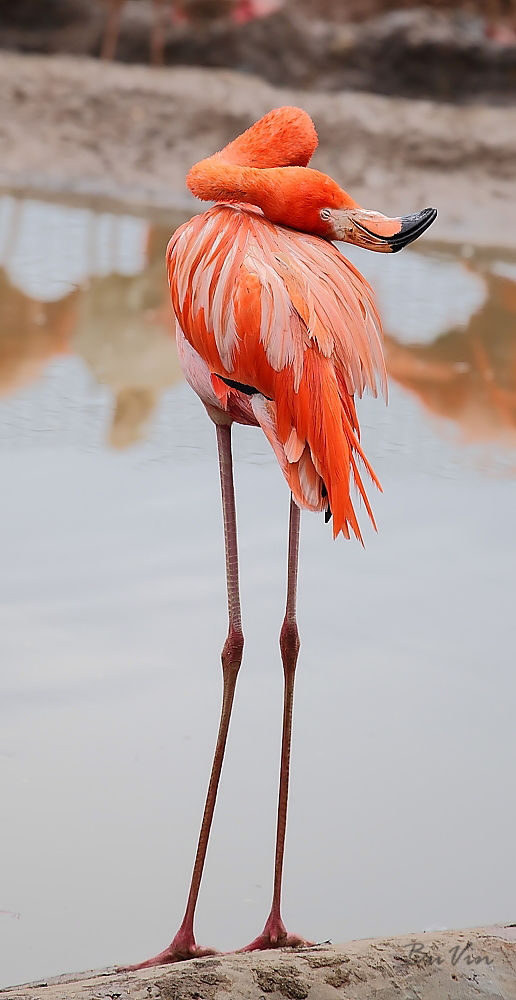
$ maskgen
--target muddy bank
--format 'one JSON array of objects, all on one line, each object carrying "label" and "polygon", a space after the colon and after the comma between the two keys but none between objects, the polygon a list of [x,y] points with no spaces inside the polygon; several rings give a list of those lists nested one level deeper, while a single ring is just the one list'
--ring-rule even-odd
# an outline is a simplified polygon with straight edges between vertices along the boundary
[{"label": "muddy bank", "polygon": [[68,1000],[73,997],[85,1000],[162,998],[166,1000],[222,1000],[230,997],[245,1000],[264,1000],[264,996],[297,1000],[368,1000],[374,996],[377,1000],[459,1000],[509,1000],[516,995],[516,930],[512,927],[495,927],[477,930],[434,932],[392,938],[361,941],[335,946],[324,944],[300,951],[291,950],[215,957],[133,973],[118,973],[111,970],[67,976],[0,991],[6,1000]]},{"label": "muddy bank", "polygon": [[[231,4],[210,2],[203,16],[184,18],[172,14],[168,5],[163,8],[164,59],[167,64],[231,68],[257,75],[274,85],[329,91],[348,89],[411,97],[472,102],[516,103],[516,39],[509,0],[504,6],[485,0],[451,5],[441,0],[418,5],[411,0],[357,0],[344,3],[288,0],[270,15],[242,22],[228,16],[208,17],[207,11],[227,11]],[[100,0],[0,0],[0,47],[24,52],[89,54],[99,55],[109,6]],[[150,62],[150,37],[154,14],[152,0],[126,0],[115,57],[123,62]],[[186,3],[186,11],[200,6]]]},{"label": "muddy bank", "polygon": [[192,163],[221,147],[272,107],[287,103],[302,106],[314,117],[321,143],[312,163],[336,178],[361,204],[394,215],[436,204],[441,214],[431,233],[434,239],[490,245],[515,245],[516,108],[461,107],[354,93],[329,95],[273,88],[261,80],[229,71],[194,68],[158,69],[105,64],[85,58],[30,56],[0,54],[0,181],[1,189],[72,196],[130,205],[136,210],[194,209],[196,204],[185,187],[184,176]]},{"label": "muddy bank", "polygon": [[[240,25],[228,21],[194,25],[165,25],[165,62],[171,65],[194,65],[232,68],[259,75],[270,83],[331,92],[346,89],[446,101],[516,103],[516,36],[489,38],[489,25],[484,17],[465,11],[436,10],[423,5],[404,10],[391,10],[363,20],[337,22],[324,17],[316,18],[300,11],[294,2],[269,16]],[[126,5],[116,57],[128,62],[147,62],[149,58],[149,35],[152,13],[139,2]]]}]

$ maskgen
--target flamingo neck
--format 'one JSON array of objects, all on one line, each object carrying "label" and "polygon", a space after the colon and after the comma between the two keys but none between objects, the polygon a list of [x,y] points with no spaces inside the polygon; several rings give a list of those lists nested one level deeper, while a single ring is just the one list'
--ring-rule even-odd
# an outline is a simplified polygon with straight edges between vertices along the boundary
[{"label": "flamingo neck", "polygon": [[347,194],[330,178],[324,174],[311,168],[295,166],[260,168],[225,163],[220,153],[193,166],[187,177],[187,184],[194,195],[202,200],[221,202],[243,203],[258,206],[271,222],[313,234],[327,236],[327,224],[321,221],[320,212],[322,208],[341,208],[354,204]]},{"label": "flamingo neck", "polygon": [[198,199],[217,202],[244,203],[259,207],[271,222],[331,239],[328,223],[321,219],[321,210],[346,208],[356,204],[329,176],[306,166],[318,143],[314,125],[307,113],[295,107],[283,107],[270,112],[218,153],[194,165],[187,176],[187,185]]}]

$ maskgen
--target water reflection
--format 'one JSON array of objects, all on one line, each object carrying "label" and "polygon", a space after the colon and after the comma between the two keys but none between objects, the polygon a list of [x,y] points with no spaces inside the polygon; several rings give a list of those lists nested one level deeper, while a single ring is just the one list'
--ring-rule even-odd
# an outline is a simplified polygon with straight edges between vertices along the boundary
[{"label": "water reflection", "polygon": [[[162,393],[181,378],[173,337],[173,322],[163,261],[164,250],[173,225],[161,227],[142,219],[56,204],[5,197],[0,199],[0,393],[13,393],[39,377],[53,357],[70,353],[83,360],[97,384],[108,387],[113,395],[111,426],[105,430],[105,440],[114,447],[125,447],[147,436]],[[386,357],[390,378],[416,397],[426,412],[454,423],[462,442],[489,441],[512,448],[515,444],[516,398],[516,265],[511,255],[503,259],[460,248],[456,253],[423,245],[406,251],[402,256],[384,259],[352,247],[342,247],[370,281],[377,293],[386,330]]]},{"label": "water reflection", "polygon": [[96,381],[112,390],[114,397],[112,424],[106,436],[113,447],[124,447],[143,439],[162,393],[181,377],[174,340],[174,323],[163,262],[167,230],[152,229],[146,220],[30,200],[22,201],[9,197],[0,199],[0,373],[0,393],[13,392],[40,376],[46,364],[59,354],[73,353],[83,360]]},{"label": "water reflection", "polygon": [[6,271],[0,268],[0,394],[12,393],[39,377],[47,363],[57,355],[67,353],[73,331],[77,323],[78,292],[72,291],[63,298],[55,302],[42,302],[30,297],[10,282]]},{"label": "water reflection", "polygon": [[72,343],[73,349],[86,363],[97,381],[112,388],[115,398],[115,408],[108,442],[115,447],[123,447],[145,438],[147,428],[163,391],[174,384],[181,376],[174,340],[174,321],[163,264],[163,253],[161,249],[158,258],[149,260],[141,274],[131,279],[117,275],[92,279],[82,298],[79,321]]},{"label": "water reflection", "polygon": [[415,395],[429,412],[455,421],[465,442],[491,439],[513,447],[516,443],[516,282],[483,269],[483,277],[486,284],[486,300],[463,327],[454,327],[427,344],[402,344],[391,334],[386,337],[387,364],[390,376]]},{"label": "water reflection", "polygon": [[42,201],[5,196],[0,199],[0,262],[6,270],[10,281],[28,296],[43,301],[58,300],[93,275],[103,276],[115,273],[130,275],[138,274],[146,265],[146,245],[149,229],[147,221],[141,218]]}]

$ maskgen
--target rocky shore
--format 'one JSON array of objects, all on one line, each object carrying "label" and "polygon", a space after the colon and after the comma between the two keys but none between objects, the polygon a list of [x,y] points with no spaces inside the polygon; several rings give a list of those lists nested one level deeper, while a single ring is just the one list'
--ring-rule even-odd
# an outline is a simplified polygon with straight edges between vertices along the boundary
[{"label": "rocky shore", "polygon": [[512,925],[464,931],[425,932],[421,934],[352,942],[344,945],[323,944],[301,950],[288,949],[258,953],[224,955],[130,973],[107,970],[59,977],[0,991],[4,1000],[130,1000],[265,1000],[378,1000],[511,1000],[516,994],[516,928]]}]

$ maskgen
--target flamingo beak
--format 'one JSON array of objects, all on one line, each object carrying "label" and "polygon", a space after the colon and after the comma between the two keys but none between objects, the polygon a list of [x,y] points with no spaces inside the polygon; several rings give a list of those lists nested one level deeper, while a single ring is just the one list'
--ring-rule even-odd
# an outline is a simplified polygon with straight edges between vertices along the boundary
[{"label": "flamingo beak", "polygon": [[344,210],[331,210],[331,225],[335,234],[330,238],[355,244],[376,252],[391,253],[398,252],[419,237],[436,219],[438,211],[434,208],[427,208],[417,213],[397,218],[388,218],[380,213],[367,211],[360,208],[352,208]]}]

